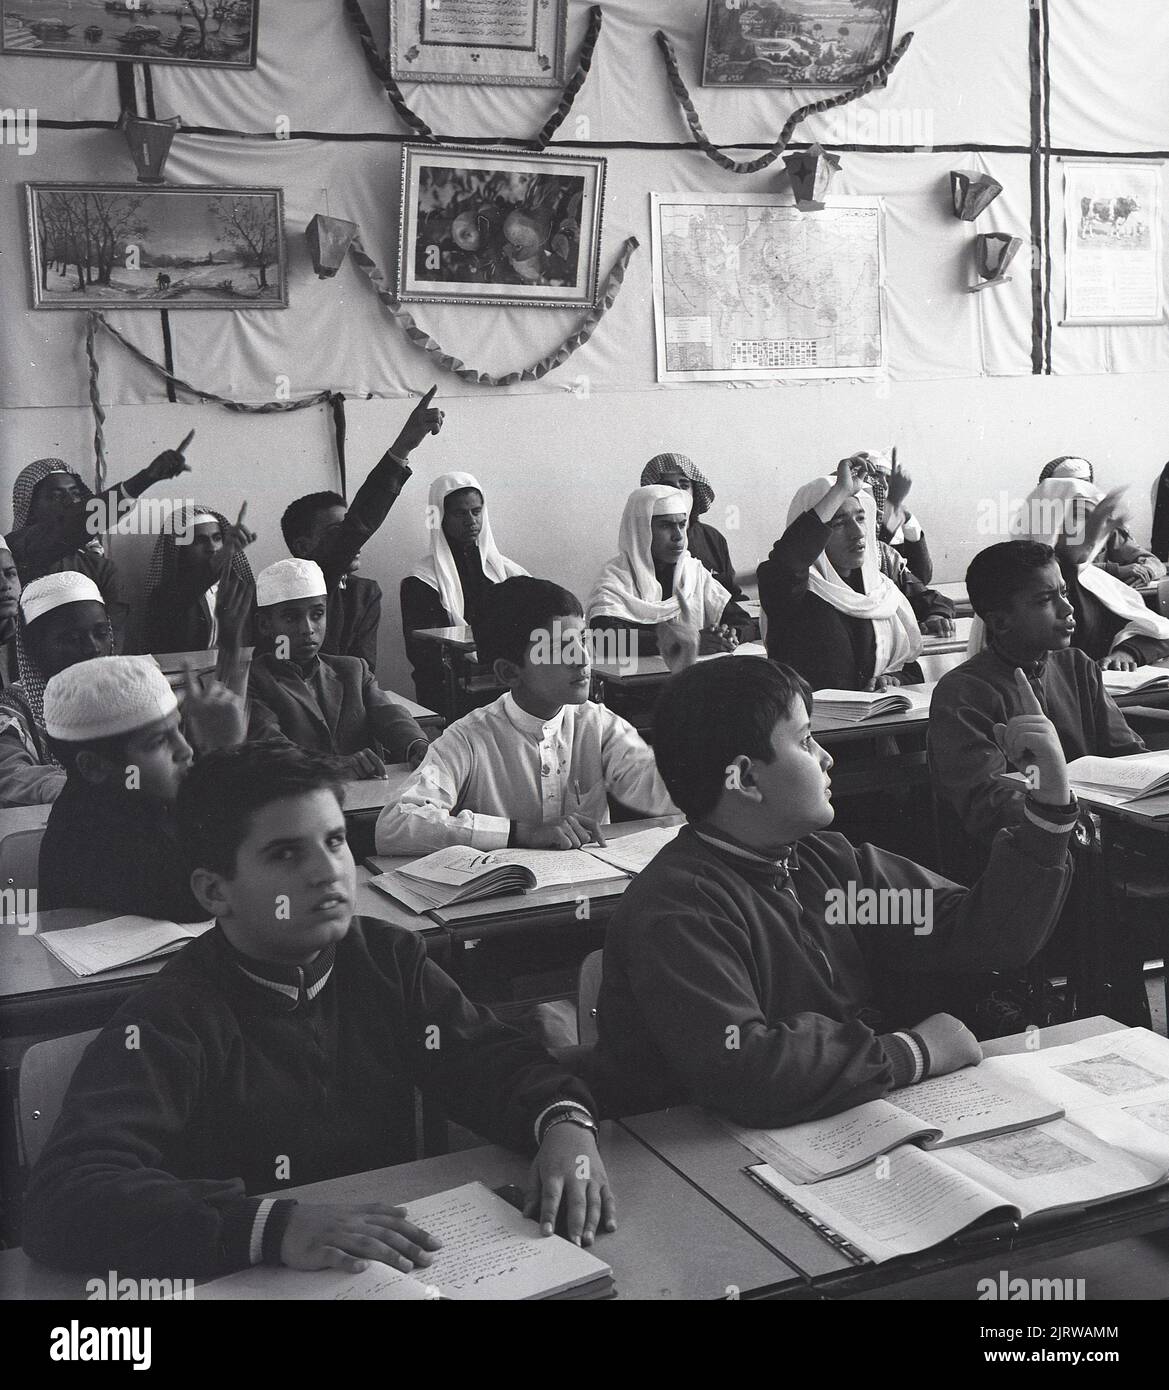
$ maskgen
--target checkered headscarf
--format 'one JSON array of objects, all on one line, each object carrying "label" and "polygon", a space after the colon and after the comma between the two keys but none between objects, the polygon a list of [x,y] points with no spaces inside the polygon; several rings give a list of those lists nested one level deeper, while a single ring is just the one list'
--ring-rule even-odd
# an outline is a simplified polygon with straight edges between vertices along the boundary
[{"label": "checkered headscarf", "polygon": [[86,499],[93,497],[92,491],[76,471],[59,458],[43,458],[29,464],[18,474],[13,486],[13,532],[27,526],[35,489],[44,478],[55,473],[69,473],[76,479]]},{"label": "checkered headscarf", "polygon": [[[146,576],[145,598],[147,606],[159,587],[174,585],[178,572],[178,555],[177,534],[188,534],[200,514],[213,518],[218,522],[226,537],[230,525],[225,517],[212,509],[198,505],[176,506],[165,520],[151,557]],[[232,560],[232,568],[235,574],[250,586],[254,586],[254,576],[245,554],[237,549]]]},{"label": "checkered headscarf", "polygon": [[659,484],[663,473],[678,470],[685,474],[691,481],[696,513],[702,514],[708,511],[713,502],[715,494],[707,478],[688,457],[677,453],[662,453],[650,460],[643,469],[641,477],[641,487]]}]

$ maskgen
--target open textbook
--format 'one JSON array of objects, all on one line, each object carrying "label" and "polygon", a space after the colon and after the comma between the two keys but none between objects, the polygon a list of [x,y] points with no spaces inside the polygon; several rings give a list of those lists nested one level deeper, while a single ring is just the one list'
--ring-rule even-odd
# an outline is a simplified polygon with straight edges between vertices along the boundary
[{"label": "open textbook", "polygon": [[746,1171],[788,1206],[861,1262],[880,1262],[928,1248],[976,1224],[1025,1224],[1034,1217],[1071,1213],[1164,1184],[1169,1178],[1169,1041],[1142,1028],[1107,1033],[1073,1044],[983,1061],[976,1070],[988,1074],[992,1088],[1004,1081],[1064,1110],[1065,1118],[928,1152],[908,1143],[841,1175],[801,1185],[765,1162]]},{"label": "open textbook", "polygon": [[172,953],[211,928],[213,921],[185,925],[141,916],[122,916],[83,926],[39,933],[38,940],[76,976],[84,977],[110,970],[157,959]]},{"label": "open textbook", "polygon": [[918,1143],[925,1148],[934,1149],[1035,1126],[1064,1116],[1063,1106],[1015,1085],[983,1064],[944,1075],[895,1092],[895,1099],[880,1098],[824,1119],[771,1130],[751,1130],[723,1122],[746,1148],[796,1183],[811,1183],[857,1169],[904,1143]]},{"label": "open textbook", "polygon": [[1145,664],[1130,670],[1102,670],[1101,676],[1105,689],[1111,694],[1120,693],[1124,694],[1140,692],[1169,686],[1169,668]]},{"label": "open textbook", "polygon": [[1109,758],[1089,755],[1074,760],[1068,764],[1068,779],[1073,791],[1080,789],[1090,792],[1093,799],[1122,805],[1169,791],[1169,752],[1146,752],[1117,758]]},{"label": "open textbook", "polygon": [[560,889],[575,895],[600,884],[621,884],[641,870],[678,832],[678,827],[654,828],[616,839],[610,845],[589,845],[577,850],[502,849],[484,852],[468,846],[450,846],[370,879],[370,884],[417,913],[485,898]]},{"label": "open textbook", "polygon": [[358,1275],[335,1270],[302,1271],[284,1268],[254,1267],[196,1287],[195,1300],[250,1300],[295,1299],[322,1301],[533,1300],[537,1299],[603,1297],[612,1292],[612,1268],[587,1251],[558,1236],[542,1237],[536,1224],[481,1183],[474,1182],[406,1204],[408,1219],[444,1243],[430,1265],[407,1274],[375,1261]]},{"label": "open textbook", "polygon": [[841,690],[825,688],[813,692],[813,715],[842,722],[853,723],[913,711],[928,711],[935,683],[924,683],[886,691]]}]

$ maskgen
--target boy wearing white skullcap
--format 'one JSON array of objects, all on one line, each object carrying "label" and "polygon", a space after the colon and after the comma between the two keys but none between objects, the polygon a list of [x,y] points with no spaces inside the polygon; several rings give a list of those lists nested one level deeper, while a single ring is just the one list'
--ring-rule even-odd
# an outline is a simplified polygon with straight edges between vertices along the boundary
[{"label": "boy wearing white skullcap", "polygon": [[45,739],[42,704],[45,681],[69,666],[114,652],[113,630],[98,587],[90,577],[75,571],[62,571],[31,581],[20,596],[18,628],[15,641],[19,680],[0,693],[0,804],[10,806],[51,803],[64,786],[64,773]]},{"label": "boy wearing white skullcap", "polygon": [[366,661],[355,657],[320,654],[327,630],[327,587],[322,569],[312,560],[293,558],[276,562],[260,572],[256,582],[257,617],[262,647],[252,664],[249,688],[248,739],[279,739],[331,758],[333,771],[346,778],[384,777],[385,761],[420,763],[429,745],[425,734],[404,707],[395,705],[379,686]]},{"label": "boy wearing white skullcap", "polygon": [[[184,922],[206,919],[190,891],[189,874],[175,836],[170,810],[195,754],[183,731],[177,696],[155,661],[150,656],[111,656],[72,666],[50,678],[44,691],[44,722],[51,749],[67,770],[67,780],[51,811],[40,853],[40,900],[42,907],[93,907]],[[243,736],[243,713],[232,696],[212,683],[209,689],[196,685],[187,696],[187,723],[201,749],[237,744]]]}]

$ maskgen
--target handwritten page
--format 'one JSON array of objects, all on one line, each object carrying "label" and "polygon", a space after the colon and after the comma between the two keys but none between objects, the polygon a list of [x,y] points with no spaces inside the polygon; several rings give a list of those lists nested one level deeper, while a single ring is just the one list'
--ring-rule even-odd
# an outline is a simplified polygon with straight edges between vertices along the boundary
[{"label": "handwritten page", "polygon": [[1003,1200],[982,1185],[942,1165],[937,1156],[925,1154],[909,1144],[876,1161],[883,1166],[879,1173],[873,1164],[811,1185],[797,1185],[766,1164],[751,1171],[792,1203],[838,1233],[877,1263],[931,1247],[1003,1205]]},{"label": "handwritten page", "polygon": [[896,1093],[894,1103],[918,1121],[941,1132],[934,1147],[962,1142],[971,1137],[993,1132],[998,1133],[1044,1123],[1062,1115],[1061,1105],[997,1078],[983,1063],[925,1081]]},{"label": "handwritten page", "polygon": [[374,1261],[362,1273],[352,1274],[337,1270],[306,1271],[266,1266],[257,1266],[196,1287],[194,1297],[196,1301],[235,1300],[244,1301],[295,1300],[322,1301],[429,1301],[438,1296],[417,1278]]},{"label": "handwritten page", "polygon": [[614,867],[632,876],[644,869],[664,847],[675,839],[681,826],[656,827],[611,840],[606,846],[589,845],[584,852],[594,859]]},{"label": "handwritten page", "polygon": [[443,1298],[461,1300],[513,1300],[545,1297],[610,1275],[610,1267],[586,1251],[557,1236],[541,1237],[538,1226],[481,1183],[472,1183],[407,1204],[409,1219],[445,1243],[431,1265],[416,1274]]},{"label": "handwritten page", "polygon": [[1087,756],[1076,759],[1068,765],[1069,780],[1074,784],[1137,793],[1152,789],[1163,779],[1169,778],[1169,753],[1152,752],[1117,758]]},{"label": "handwritten page", "polygon": [[812,1183],[832,1174],[840,1174],[922,1134],[924,1125],[886,1101],[879,1100],[859,1105],[834,1116],[777,1129],[751,1130],[724,1121],[724,1125],[744,1147],[796,1183]]}]

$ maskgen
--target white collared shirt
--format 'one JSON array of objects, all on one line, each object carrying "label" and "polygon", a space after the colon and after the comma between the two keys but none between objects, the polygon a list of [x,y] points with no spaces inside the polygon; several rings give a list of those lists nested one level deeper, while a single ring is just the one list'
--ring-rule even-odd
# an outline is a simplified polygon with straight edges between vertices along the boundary
[{"label": "white collared shirt", "polygon": [[577,812],[605,824],[609,819],[607,794],[611,792],[622,804],[649,817],[677,812],[658,773],[652,752],[630,724],[599,704],[564,706],[553,719],[544,722],[522,710],[509,692],[488,706],[471,712],[451,725],[432,745],[396,805],[384,807],[377,822],[376,847],[380,854],[419,855],[458,843],[486,850],[506,847],[512,822],[543,825]]}]

